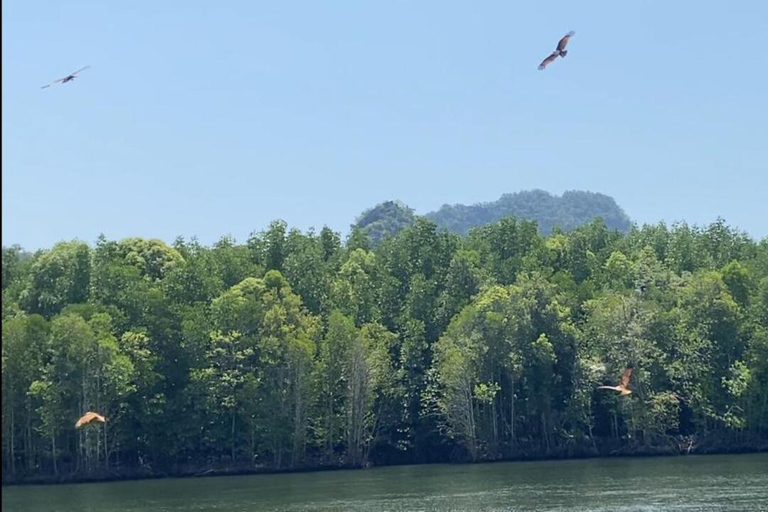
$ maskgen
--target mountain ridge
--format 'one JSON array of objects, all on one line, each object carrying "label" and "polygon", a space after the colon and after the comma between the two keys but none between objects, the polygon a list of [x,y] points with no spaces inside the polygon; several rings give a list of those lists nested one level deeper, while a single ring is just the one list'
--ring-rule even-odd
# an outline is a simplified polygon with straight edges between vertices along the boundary
[{"label": "mountain ridge", "polygon": [[537,222],[540,232],[547,234],[557,227],[567,232],[598,217],[602,218],[608,228],[627,233],[633,222],[612,197],[598,192],[569,190],[559,196],[541,189],[533,189],[510,193],[504,193],[497,200],[472,204],[444,204],[437,210],[418,216],[411,207],[398,200],[384,201],[366,210],[357,217],[352,227],[364,231],[374,243],[413,224],[417,217],[424,217],[436,223],[438,227],[464,236],[473,228],[493,223],[510,216]]}]

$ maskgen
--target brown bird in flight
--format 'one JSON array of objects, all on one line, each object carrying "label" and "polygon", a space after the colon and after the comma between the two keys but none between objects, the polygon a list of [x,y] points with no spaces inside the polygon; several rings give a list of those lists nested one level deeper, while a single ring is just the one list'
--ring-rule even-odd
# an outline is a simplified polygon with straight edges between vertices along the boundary
[{"label": "brown bird in flight", "polygon": [[106,418],[103,416],[95,412],[90,411],[86,413],[76,422],[75,427],[80,429],[81,427],[94,422],[94,421],[102,423],[106,423]]},{"label": "brown bird in flight", "polygon": [[565,58],[568,52],[567,53],[566,47],[570,39],[575,33],[574,31],[570,31],[564,36],[560,40],[555,51],[542,61],[538,68],[539,70],[543,70],[550,64],[559,56]]},{"label": "brown bird in flight", "polygon": [[622,376],[621,383],[617,386],[600,386],[596,389],[607,389],[614,390],[619,392],[621,396],[628,395],[632,393],[632,392],[628,387],[633,368],[626,368]]},{"label": "brown bird in flight", "polygon": [[77,78],[77,74],[82,71],[90,67],[91,66],[87,66],[80,69],[68,75],[63,78],[56,80],[48,84],[41,87],[42,88],[47,88],[57,83],[66,83],[71,81]]}]

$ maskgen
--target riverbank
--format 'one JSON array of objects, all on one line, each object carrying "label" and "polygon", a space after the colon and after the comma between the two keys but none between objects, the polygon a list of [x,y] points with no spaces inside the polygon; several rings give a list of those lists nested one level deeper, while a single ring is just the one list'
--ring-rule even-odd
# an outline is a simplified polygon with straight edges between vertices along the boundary
[{"label": "riverbank", "polygon": [[[755,436],[737,442],[732,439],[728,440],[718,436],[700,439],[679,436],[674,438],[669,438],[667,443],[652,446],[635,444],[630,442],[618,443],[603,442],[595,450],[594,445],[575,447],[563,447],[555,453],[546,454],[535,451],[522,451],[515,456],[490,459],[481,459],[474,461],[463,460],[449,461],[453,464],[528,461],[563,460],[572,460],[602,458],[634,458],[768,453],[768,436]],[[108,473],[92,475],[81,474],[43,475],[7,480],[4,473],[2,487],[38,485],[59,485],[66,484],[150,480],[173,478],[189,478],[321,472],[357,469],[366,469],[358,466],[342,465],[315,465],[304,467],[285,468],[259,467],[225,464],[210,466],[180,464],[167,471],[153,471],[137,468],[118,468]],[[422,460],[407,463],[377,464],[376,467],[386,467],[425,464]],[[366,467],[374,467],[372,463]]]}]

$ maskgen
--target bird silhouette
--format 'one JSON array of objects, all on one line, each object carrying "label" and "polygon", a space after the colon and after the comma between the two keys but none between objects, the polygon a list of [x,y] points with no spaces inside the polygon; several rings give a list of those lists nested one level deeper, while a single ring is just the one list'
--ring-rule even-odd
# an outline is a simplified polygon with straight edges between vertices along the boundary
[{"label": "bird silhouette", "polygon": [[91,66],[87,66],[80,69],[66,76],[41,87],[42,88],[47,88],[54,84],[61,83],[66,83],[71,81],[77,78],[77,74]]},{"label": "bird silhouette", "polygon": [[631,376],[633,369],[628,367],[623,373],[622,377],[621,382],[618,386],[600,386],[596,389],[608,389],[618,391],[620,394],[622,396],[631,394],[632,392],[628,387]]},{"label": "bird silhouette", "polygon": [[570,39],[575,33],[574,31],[570,31],[564,36],[560,39],[556,48],[555,51],[546,58],[541,62],[538,68],[539,70],[543,70],[550,64],[559,56],[564,58],[568,53],[566,49],[565,49]]},{"label": "bird silhouette", "polygon": [[76,422],[75,427],[80,428],[88,424],[95,422],[105,423],[107,418],[95,412],[90,411],[86,413]]}]

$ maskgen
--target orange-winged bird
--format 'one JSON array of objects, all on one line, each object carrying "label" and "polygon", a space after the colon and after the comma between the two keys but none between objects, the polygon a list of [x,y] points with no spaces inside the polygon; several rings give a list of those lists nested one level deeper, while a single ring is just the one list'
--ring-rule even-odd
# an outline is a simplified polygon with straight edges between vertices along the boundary
[{"label": "orange-winged bird", "polygon": [[76,422],[75,427],[80,428],[88,424],[95,422],[105,423],[107,418],[95,412],[90,411],[86,413]]},{"label": "orange-winged bird", "polygon": [[628,395],[632,393],[632,392],[628,387],[633,368],[626,368],[622,376],[621,383],[617,386],[600,386],[596,389],[607,389],[614,390],[619,392],[621,396]]}]

